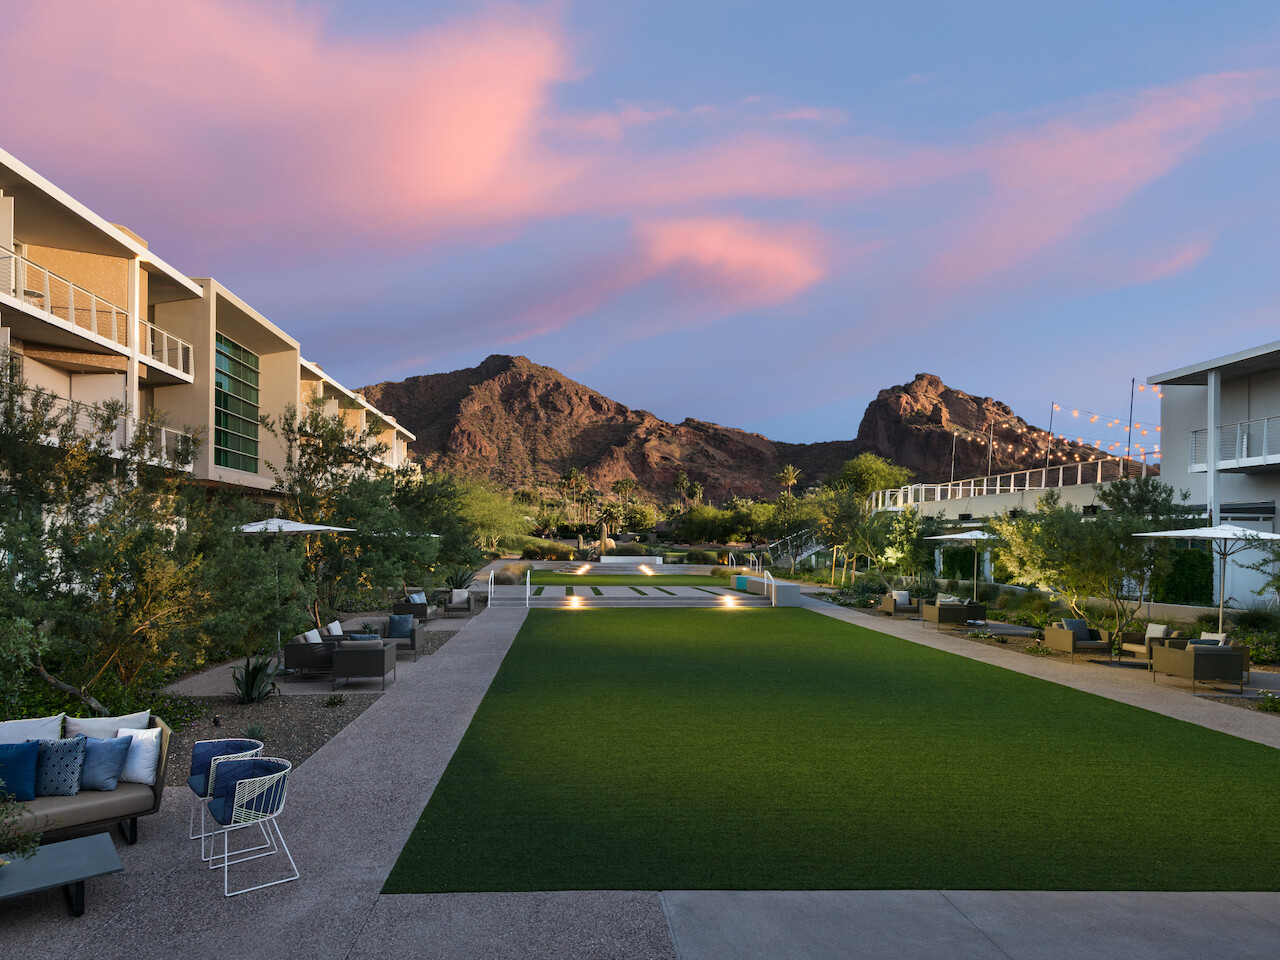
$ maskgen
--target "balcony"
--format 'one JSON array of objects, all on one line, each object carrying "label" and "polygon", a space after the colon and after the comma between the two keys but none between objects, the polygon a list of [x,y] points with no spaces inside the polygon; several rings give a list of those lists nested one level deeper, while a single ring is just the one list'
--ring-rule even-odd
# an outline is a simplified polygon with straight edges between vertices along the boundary
[{"label": "balcony", "polygon": [[[116,417],[113,423],[104,423],[104,414],[101,408],[52,395],[51,413],[71,423],[75,433],[84,436],[99,436],[105,441],[106,451],[111,457],[120,457],[129,445],[135,441],[142,428],[139,420],[127,415]],[[179,453],[187,454],[194,442],[194,437],[181,431],[167,427],[158,427],[147,443],[143,454],[148,463],[173,467]],[[27,388],[19,398],[19,404],[24,411],[29,411],[38,391]],[[58,436],[54,433],[45,436],[43,442],[49,445],[58,445]],[[180,469],[191,472],[192,466],[188,464]],[[8,388],[0,383],[0,392]]]},{"label": "balcony", "polygon": [[[127,311],[4,247],[0,247],[0,295],[6,295],[21,303],[25,310],[65,330],[90,335],[104,345],[126,350],[129,346],[129,323]],[[191,345],[140,319],[138,335],[141,359],[189,382],[193,379]]]},{"label": "balcony", "polygon": [[[1280,465],[1280,416],[1220,425],[1217,430],[1218,471],[1244,471]],[[1190,472],[1207,472],[1209,433],[1207,429],[1190,431]]]},{"label": "balcony", "polygon": [[142,359],[173,372],[183,373],[188,381],[192,378],[192,348],[190,344],[145,320],[139,320],[139,346]]}]

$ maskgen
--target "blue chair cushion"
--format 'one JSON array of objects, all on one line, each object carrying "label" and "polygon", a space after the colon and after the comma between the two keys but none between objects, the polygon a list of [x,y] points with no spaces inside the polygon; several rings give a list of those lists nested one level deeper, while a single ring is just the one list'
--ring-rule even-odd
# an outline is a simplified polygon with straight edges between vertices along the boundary
[{"label": "blue chair cushion", "polygon": [[228,739],[197,742],[193,748],[189,773],[193,776],[203,775],[207,778],[213,759],[227,755],[245,752],[258,747],[258,742],[251,739]]},{"label": "blue chair cushion", "polygon": [[38,756],[38,745],[36,741],[28,741],[24,743],[8,744],[0,744],[0,778],[3,782],[0,791],[11,794],[18,802],[28,802],[35,799],[34,791]]},{"label": "blue chair cushion", "polygon": [[[253,758],[220,764],[218,776],[214,786],[214,794],[208,804],[209,811],[215,821],[223,825],[230,824],[233,816],[236,786],[241,780],[267,776],[286,769],[279,763],[261,758]],[[270,805],[277,800],[280,791],[272,790],[251,799],[245,805],[246,809],[262,812],[270,812]]]},{"label": "blue chair cushion", "polygon": [[81,788],[81,773],[83,768],[87,741],[83,734],[72,738],[37,740],[38,752],[35,785],[35,796],[76,796]]},{"label": "blue chair cushion", "polygon": [[410,614],[404,615],[391,615],[388,619],[387,639],[406,639],[411,637],[414,617]]},{"label": "blue chair cushion", "polygon": [[1090,632],[1086,621],[1082,619],[1064,619],[1062,623],[1065,629],[1070,630],[1073,634],[1076,641],[1086,641],[1090,639]]},{"label": "blue chair cushion", "polygon": [[188,778],[187,783],[190,789],[194,792],[196,796],[203,798],[207,797],[208,783],[208,773],[204,774],[193,774]]},{"label": "blue chair cushion", "polygon": [[130,736],[107,739],[91,737],[86,738],[85,756],[81,774],[81,789],[111,791],[117,789],[119,777],[125,766],[132,740]]}]

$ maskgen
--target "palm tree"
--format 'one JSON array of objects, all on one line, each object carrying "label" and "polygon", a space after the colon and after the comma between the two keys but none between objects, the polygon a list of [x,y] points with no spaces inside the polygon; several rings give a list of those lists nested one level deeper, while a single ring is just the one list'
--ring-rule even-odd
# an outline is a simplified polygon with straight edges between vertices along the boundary
[{"label": "palm tree", "polygon": [[788,464],[782,468],[775,478],[784,488],[787,496],[791,496],[791,488],[798,482],[802,475],[798,468],[793,465]]},{"label": "palm tree", "polygon": [[685,497],[690,485],[689,477],[685,471],[679,470],[676,475],[673,482],[673,486],[676,493],[682,497]]},{"label": "palm tree", "polygon": [[582,498],[587,488],[586,479],[582,471],[575,466],[560,476],[560,488],[565,491],[566,497],[577,509],[578,522],[582,522],[582,513],[581,504]]},{"label": "palm tree", "polygon": [[635,479],[631,477],[624,477],[615,481],[612,485],[612,492],[620,500],[626,500],[637,485]]},{"label": "palm tree", "polygon": [[693,481],[689,487],[689,498],[695,505],[700,504],[703,496],[703,486],[701,482]]}]

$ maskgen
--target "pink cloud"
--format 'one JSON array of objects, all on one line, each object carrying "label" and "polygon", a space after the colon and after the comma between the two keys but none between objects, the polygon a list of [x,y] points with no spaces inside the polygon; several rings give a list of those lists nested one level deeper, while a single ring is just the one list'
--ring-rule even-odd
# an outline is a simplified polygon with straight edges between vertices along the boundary
[{"label": "pink cloud", "polygon": [[1154,259],[1148,259],[1130,266],[1126,279],[1129,284],[1142,284],[1154,282],[1192,269],[1205,259],[1212,249],[1212,242],[1206,239],[1192,242],[1183,245],[1172,254]]},{"label": "pink cloud", "polygon": [[972,150],[971,157],[956,156],[962,165],[967,161],[987,178],[989,188],[974,217],[950,227],[951,242],[927,270],[930,285],[939,290],[966,289],[988,276],[1009,269],[1073,234],[1089,218],[1114,208],[1188,158],[1210,135],[1260,102],[1280,96],[1280,76],[1274,70],[1204,76],[1176,86],[1149,90],[1130,100],[1112,101],[1074,116],[1055,119],[1030,130],[1002,135]]},{"label": "pink cloud", "polygon": [[820,240],[812,227],[765,225],[738,218],[695,218],[642,222],[637,233],[651,273],[666,275],[674,285],[689,295],[714,301],[718,310],[729,311],[767,306],[788,300],[820,281],[825,273]]},{"label": "pink cloud", "polygon": [[653,219],[637,225],[630,242],[617,252],[603,255],[569,274],[546,284],[543,291],[510,308],[492,307],[471,312],[498,345],[506,346],[566,328],[630,292],[644,288],[656,289],[666,305],[658,316],[650,316],[623,331],[627,339],[643,338],[688,323],[691,317],[715,320],[741,310],[772,306],[795,297],[821,281],[825,274],[826,244],[820,233],[808,225],[750,221],[742,218]]}]

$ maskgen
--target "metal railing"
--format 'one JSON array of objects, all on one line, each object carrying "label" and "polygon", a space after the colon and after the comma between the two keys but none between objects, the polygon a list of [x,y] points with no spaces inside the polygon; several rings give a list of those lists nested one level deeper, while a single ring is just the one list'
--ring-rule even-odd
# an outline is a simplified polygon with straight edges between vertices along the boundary
[{"label": "metal railing", "polygon": [[128,346],[128,316],[127,311],[0,245],[0,289],[37,310],[123,346]]},{"label": "metal railing", "polygon": [[145,320],[139,320],[139,344],[142,355],[152,360],[188,375],[192,374],[192,348],[190,344]]},{"label": "metal railing", "polygon": [[881,510],[898,508],[931,502],[1107,482],[1123,478],[1144,477],[1148,475],[1147,453],[1135,458],[1107,458],[951,482],[934,484],[916,484],[899,488],[876,491],[868,500],[872,510]]},{"label": "metal railing", "polygon": [[[493,608],[496,594],[496,589],[498,585],[495,578],[495,571],[491,570],[488,576],[488,595],[486,607]],[[524,605],[527,609],[531,604],[531,569],[526,571],[526,576],[524,586]],[[512,599],[519,599],[518,595]]]},{"label": "metal railing", "polygon": [[766,596],[768,596],[772,607],[777,607],[777,582],[768,570],[762,570],[765,581],[765,586]]},{"label": "metal railing", "polygon": [[[143,431],[140,420],[127,415],[119,415],[110,423],[105,422],[105,415],[101,407],[47,394],[51,398],[50,413],[55,420],[69,423],[74,433],[82,436],[101,437],[110,456],[120,457]],[[179,458],[186,459],[193,438],[184,432],[164,426],[154,427],[142,453],[144,460],[156,464],[166,464],[177,467]],[[37,391],[29,388],[24,390],[21,405],[25,412],[30,412]],[[55,446],[60,440],[56,432],[50,430],[42,438],[45,443]],[[189,472],[194,468],[189,462],[179,467]]]},{"label": "metal railing", "polygon": [[[1217,429],[1217,451],[1219,463],[1235,466],[1247,461],[1252,464],[1259,464],[1280,462],[1280,417],[1269,417],[1220,425]],[[1200,467],[1207,468],[1208,454],[1208,429],[1191,430],[1190,443],[1190,464],[1192,468]]]},{"label": "metal railing", "polygon": [[[128,311],[0,245],[0,290],[22,301],[29,307],[123,347],[129,347]],[[191,376],[192,370],[192,348],[190,344],[144,320],[139,320],[138,342],[142,356]]]}]

